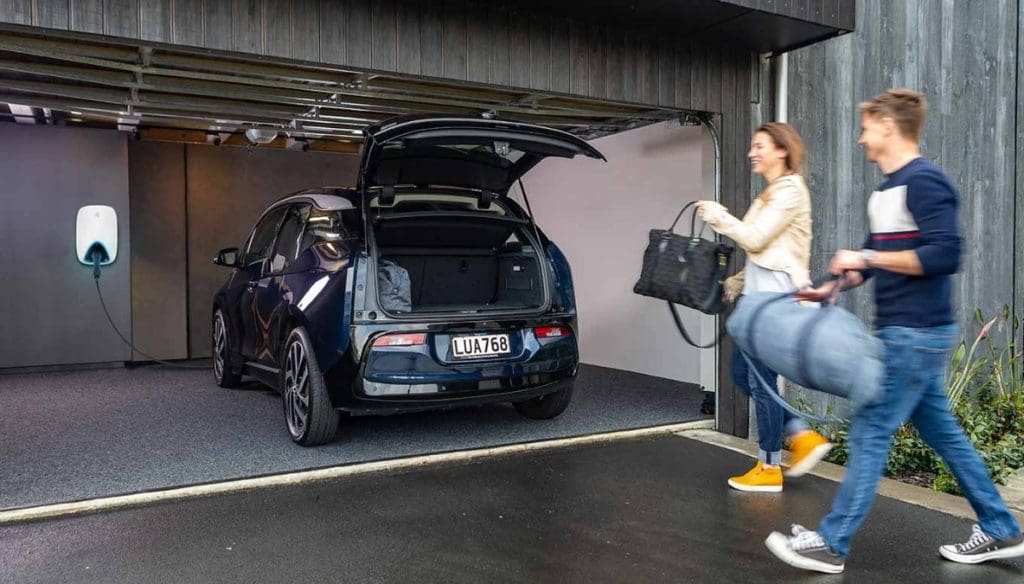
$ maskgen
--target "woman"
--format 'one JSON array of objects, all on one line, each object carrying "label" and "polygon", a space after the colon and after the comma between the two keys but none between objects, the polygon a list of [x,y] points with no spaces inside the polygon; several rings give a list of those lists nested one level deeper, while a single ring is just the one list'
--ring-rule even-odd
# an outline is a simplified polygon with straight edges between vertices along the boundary
[{"label": "woman", "polygon": [[[712,200],[698,203],[698,215],[716,232],[732,239],[746,252],[746,268],[725,281],[725,299],[732,303],[741,295],[759,291],[793,292],[810,284],[809,267],[811,240],[811,217],[810,194],[801,173],[805,154],[804,142],[789,124],[770,122],[755,130],[748,155],[754,172],[766,180],[767,186],[753,202],[741,221],[729,213],[726,208]],[[767,395],[768,388],[761,384],[738,348],[731,359],[734,384],[754,399],[760,447],[757,465],[746,474],[728,479],[729,486],[742,491],[782,492],[781,454],[783,433],[787,434],[792,457],[786,476],[799,476],[807,472],[829,452],[831,444],[799,418],[788,413]],[[771,386],[770,390],[778,393],[777,373],[752,358],[750,362]]]}]

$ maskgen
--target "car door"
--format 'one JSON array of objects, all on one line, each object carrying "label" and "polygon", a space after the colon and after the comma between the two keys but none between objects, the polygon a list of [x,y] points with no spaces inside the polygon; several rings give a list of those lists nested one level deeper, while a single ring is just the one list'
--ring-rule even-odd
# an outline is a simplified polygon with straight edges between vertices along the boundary
[{"label": "car door", "polygon": [[253,291],[253,312],[260,330],[266,332],[257,337],[254,349],[257,363],[270,367],[278,367],[277,358],[280,354],[278,343],[284,336],[281,328],[287,312],[286,306],[294,300],[288,277],[293,273],[292,264],[298,255],[305,226],[311,210],[311,203],[296,203],[288,207],[281,222],[272,250],[264,264],[263,274]]},{"label": "car door", "polygon": [[289,206],[280,206],[270,210],[259,220],[250,237],[241,267],[242,272],[246,280],[245,288],[239,296],[238,313],[240,317],[243,331],[240,347],[243,357],[248,361],[257,361],[258,349],[264,342],[263,337],[269,333],[261,327],[256,310],[256,292],[264,276],[264,267],[271,252],[281,223]]}]

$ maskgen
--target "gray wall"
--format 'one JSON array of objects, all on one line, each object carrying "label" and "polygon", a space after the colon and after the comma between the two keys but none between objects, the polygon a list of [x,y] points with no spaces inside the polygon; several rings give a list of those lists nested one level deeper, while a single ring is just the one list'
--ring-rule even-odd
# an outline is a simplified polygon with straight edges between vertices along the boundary
[{"label": "gray wall", "polygon": [[184,146],[187,172],[188,273],[189,347],[192,358],[210,356],[211,306],[213,296],[226,279],[229,270],[213,265],[211,260],[219,249],[243,245],[253,225],[268,204],[294,191],[316,186],[345,186],[354,184],[359,160],[357,155],[312,152],[190,145]]},{"label": "gray wall", "polygon": [[[188,357],[187,330],[187,263],[186,246],[184,146],[180,144],[129,140],[131,190],[131,211],[133,236],[132,259],[132,285],[133,343],[137,349],[159,359],[183,359]],[[134,359],[149,360],[146,356],[135,353]]]},{"label": "gray wall", "polygon": [[[965,261],[957,288],[965,335],[974,335],[978,328],[970,322],[975,307],[993,315],[1003,304],[1016,304],[1017,313],[1024,313],[1024,204],[1017,203],[1024,195],[1024,64],[1020,31],[1024,23],[1024,3],[1013,0],[905,0],[861,0],[857,5],[858,32],[791,54],[789,118],[804,136],[811,154],[808,177],[813,196],[815,231],[813,270],[822,273],[832,252],[839,247],[859,246],[867,232],[866,197],[883,178],[855,144],[860,127],[856,104],[892,86],[906,86],[926,93],[930,108],[923,139],[923,153],[942,165],[961,190]],[[845,302],[866,317],[870,317],[870,293],[859,292]]]},{"label": "gray wall", "polygon": [[130,351],[111,328],[99,305],[91,270],[77,262],[75,246],[75,223],[79,207],[91,204],[107,204],[118,212],[119,250],[115,263],[104,269],[100,283],[113,320],[123,333],[131,334],[130,255],[128,156],[124,133],[114,131],[0,124],[0,198],[4,202],[0,216],[0,272],[4,280],[0,303],[3,333],[0,337],[0,368],[79,363],[122,361],[128,359]]},{"label": "gray wall", "polygon": [[312,186],[353,184],[358,159],[355,155],[133,141],[120,131],[0,124],[0,194],[4,203],[0,219],[0,272],[5,278],[5,293],[0,296],[0,314],[5,332],[0,337],[0,368],[149,360],[148,355],[132,354],[108,324],[95,293],[91,269],[79,264],[75,256],[75,218],[79,207],[89,204],[109,204],[119,212],[119,248],[117,262],[103,270],[100,286],[117,327],[142,351],[161,360],[209,356],[210,305],[213,295],[229,272],[210,261],[219,248],[241,245],[265,205],[291,192]]},{"label": "gray wall", "polygon": [[[714,387],[714,360],[702,364],[701,358],[712,354],[687,346],[669,317],[665,303],[631,293],[639,273],[639,265],[651,228],[667,228],[680,209],[690,201],[715,198],[713,189],[703,190],[702,158],[709,139],[702,129],[661,123],[602,138],[591,143],[607,157],[607,162],[583,158],[546,160],[525,176],[524,183],[539,225],[558,245],[572,265],[579,316],[581,358],[583,362]],[[679,310],[686,326],[697,339],[713,339],[715,319],[693,310]],[[682,221],[677,232],[688,232],[688,221]]]}]

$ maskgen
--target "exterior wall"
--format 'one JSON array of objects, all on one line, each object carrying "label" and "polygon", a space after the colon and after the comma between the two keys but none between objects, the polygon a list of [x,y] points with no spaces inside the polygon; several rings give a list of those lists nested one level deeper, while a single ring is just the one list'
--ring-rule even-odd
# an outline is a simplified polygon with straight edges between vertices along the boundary
[{"label": "exterior wall", "polygon": [[[867,232],[866,198],[883,177],[855,146],[860,122],[856,104],[892,86],[904,86],[925,92],[930,106],[922,143],[924,155],[941,164],[961,191],[964,264],[957,286],[964,335],[972,338],[979,328],[972,321],[975,307],[992,316],[1003,304],[1015,304],[1018,315],[1024,310],[1024,205],[1019,202],[1024,195],[1024,60],[1018,58],[1024,48],[1020,33],[1024,23],[1024,3],[1013,0],[992,0],[987,2],[912,0],[901,2],[862,0],[858,4],[856,33],[790,54],[789,117],[807,142],[810,157],[808,177],[813,196],[815,231],[812,271],[823,274],[831,254],[836,248],[859,246]],[[852,294],[844,302],[866,318],[870,318],[872,296],[867,289]],[[807,397],[821,406],[833,403],[814,392]]]},{"label": "exterior wall", "polygon": [[[538,223],[568,257],[572,265],[580,319],[581,360],[588,363],[693,383],[701,383],[700,352],[685,344],[662,302],[632,294],[650,228],[665,228],[688,201],[714,197],[714,192],[702,192],[702,151],[707,141],[700,128],[672,126],[662,123],[603,138],[591,142],[609,159],[607,163],[584,158],[545,161],[523,179]],[[713,328],[702,336],[701,320],[700,313],[683,308],[679,309],[685,324],[695,337],[710,338]],[[682,220],[676,230],[683,232],[686,228]]]}]

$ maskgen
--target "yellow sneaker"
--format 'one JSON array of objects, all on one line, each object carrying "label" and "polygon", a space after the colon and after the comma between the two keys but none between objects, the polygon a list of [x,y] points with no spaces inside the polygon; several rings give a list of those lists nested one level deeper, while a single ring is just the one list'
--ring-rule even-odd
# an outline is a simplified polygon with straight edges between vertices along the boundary
[{"label": "yellow sneaker", "polygon": [[807,473],[820,461],[826,456],[833,446],[824,436],[812,430],[805,430],[790,438],[789,448],[792,454],[790,467],[785,472],[786,477],[798,477]]},{"label": "yellow sneaker", "polygon": [[755,467],[742,476],[729,478],[728,482],[729,486],[740,491],[753,492],[781,492],[783,487],[783,476],[780,467],[766,467],[759,461]]}]

